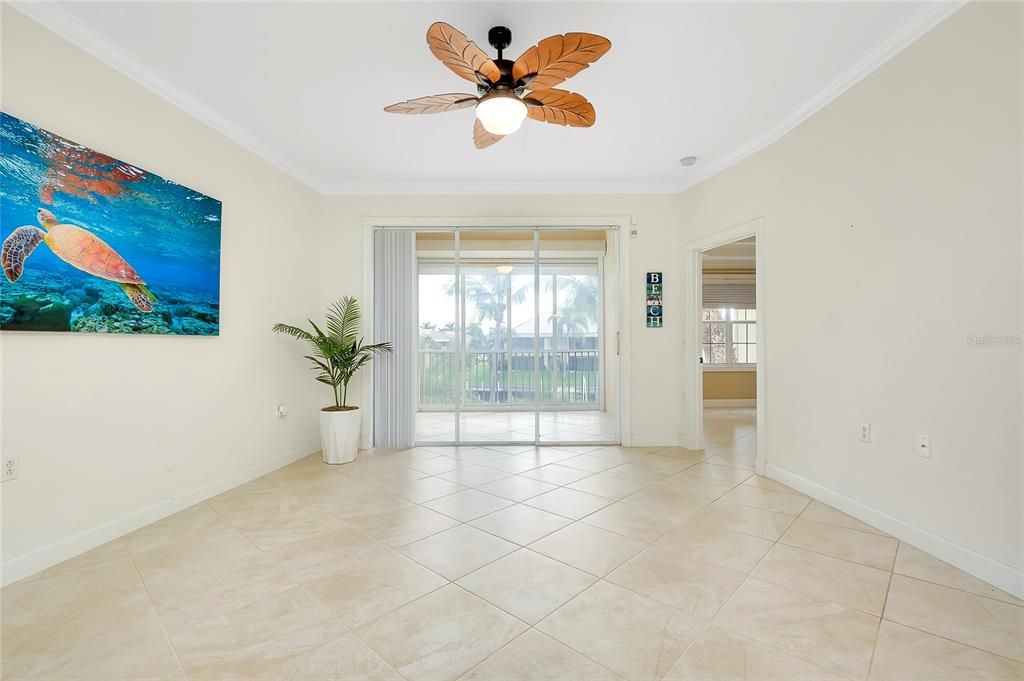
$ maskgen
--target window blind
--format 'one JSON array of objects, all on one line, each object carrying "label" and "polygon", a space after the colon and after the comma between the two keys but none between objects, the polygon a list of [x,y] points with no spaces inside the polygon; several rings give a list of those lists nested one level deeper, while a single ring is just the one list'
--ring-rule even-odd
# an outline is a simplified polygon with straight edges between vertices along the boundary
[{"label": "window blind", "polygon": [[411,231],[391,230],[379,230],[374,233],[374,297],[373,342],[392,341],[395,352],[376,356],[374,361],[373,374],[374,387],[373,446],[381,448],[407,448],[413,446],[415,437],[415,393],[417,322],[415,234]]},{"label": "window blind", "polygon": [[705,272],[702,278],[702,299],[704,308],[728,308],[755,309],[756,303],[755,274],[728,274]]}]

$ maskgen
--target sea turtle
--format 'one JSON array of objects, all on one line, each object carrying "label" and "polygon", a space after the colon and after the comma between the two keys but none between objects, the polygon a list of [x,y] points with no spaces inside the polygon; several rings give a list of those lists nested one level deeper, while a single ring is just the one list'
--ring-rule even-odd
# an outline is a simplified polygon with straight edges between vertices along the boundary
[{"label": "sea turtle", "polygon": [[60,223],[50,210],[39,208],[36,218],[46,231],[33,226],[21,226],[16,229],[4,240],[0,254],[0,262],[8,280],[15,283],[22,275],[25,262],[40,242],[45,242],[54,254],[69,264],[92,275],[118,283],[136,308],[143,312],[151,312],[156,296],[149,291],[139,274],[116,251],[97,236],[78,226]]}]

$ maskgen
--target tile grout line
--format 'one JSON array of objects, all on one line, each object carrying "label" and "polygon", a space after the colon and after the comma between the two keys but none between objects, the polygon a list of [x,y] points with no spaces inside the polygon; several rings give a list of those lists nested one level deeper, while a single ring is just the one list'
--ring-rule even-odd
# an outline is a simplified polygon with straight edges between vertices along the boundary
[{"label": "tile grout line", "polygon": [[920,633],[929,636],[941,639],[950,643],[982,653],[988,656],[996,657],[1010,662],[1016,665],[1020,665],[1024,666],[1024,659],[1013,658],[1004,654],[977,647],[977,646],[952,639],[946,636],[925,630],[919,627],[883,617],[882,620]]},{"label": "tile grout line", "polygon": [[[348,629],[327,606],[306,591],[302,583],[294,581],[292,586],[274,594],[257,598],[238,607],[233,608],[217,615],[222,616],[239,611],[256,603],[297,588],[303,592],[322,608],[344,628]],[[233,529],[254,547],[259,555],[264,557],[280,570],[283,575],[290,581],[292,581],[291,575],[261,547],[231,522],[229,518],[219,511],[214,506],[207,504],[212,511],[229,527]],[[180,664],[180,656],[168,633],[168,639],[174,653]],[[191,678],[182,665],[182,670],[186,680]],[[283,663],[298,656],[298,655],[281,660],[279,663]],[[317,646],[314,650],[322,646]]]},{"label": "tile grout line", "polygon": [[[708,620],[691,642],[687,646],[679,657],[674,661],[672,666],[666,674],[670,672],[686,655],[693,646],[716,620],[720,613],[725,609],[735,596],[749,580],[775,547],[780,543],[782,538],[810,505],[810,501],[799,513],[793,517],[791,521],[772,544],[771,548],[767,550],[760,560],[747,572],[743,580],[718,609]],[[741,436],[741,438],[736,438],[731,442],[735,442],[747,436]],[[723,448],[733,443],[728,443],[718,448]],[[779,650],[773,646],[765,646],[775,650]],[[815,664],[813,666],[827,671]],[[743,640],[749,640],[745,635]],[[750,476],[746,479],[749,480]]]},{"label": "tile grout line", "polygon": [[[423,595],[391,610],[378,616],[373,619],[366,622],[359,626],[365,626],[385,616],[394,612],[415,602],[424,598],[449,585],[452,585],[464,590],[471,595],[476,598],[477,598],[491,606],[494,607],[512,617],[518,621],[522,622],[519,618],[493,603],[484,599],[458,584],[457,585],[457,580],[450,580],[443,575],[438,575],[447,582],[445,584]],[[349,627],[342,622],[333,611],[333,610],[305,589],[305,585],[301,583],[297,583],[300,589],[322,607],[325,608],[338,623],[347,630],[351,632],[365,645],[370,649],[373,650],[372,646],[371,646],[363,639],[358,634],[356,630]],[[428,567],[424,565],[410,556],[401,551],[399,547],[390,546],[384,542],[362,532],[355,528],[350,528],[358,533],[363,535],[370,539],[375,543],[384,546],[389,549],[394,551],[400,555],[404,556],[429,571],[435,572]],[[514,544],[517,548],[507,554],[503,554],[503,555],[496,558],[492,561],[471,571],[465,575],[460,576],[459,579],[461,579],[469,574],[470,574],[489,565],[522,549],[527,549],[531,551],[537,553],[532,549],[528,549],[528,545],[521,545],[515,542],[509,542]],[[426,536],[404,545],[402,546],[407,546],[410,544],[415,543],[449,530],[459,526],[468,525],[477,529],[486,532],[486,530],[481,530],[481,528],[475,528],[475,526],[469,525],[469,522],[463,521],[454,518],[459,524],[452,527],[444,529]],[[571,527],[572,525],[581,521],[583,519],[579,519],[565,518],[571,521],[566,525],[540,537],[529,543],[531,544],[558,531],[567,527]],[[587,590],[600,582],[605,581],[604,577],[596,575],[590,575],[596,577],[596,580],[589,586],[578,594],[565,603],[567,603],[571,601],[583,593]],[[521,636],[531,629],[535,629],[534,625],[527,622],[523,622],[527,626],[526,630],[505,644],[506,645],[510,644],[512,641]],[[264,555],[269,559],[276,565],[281,566],[268,555],[267,555],[265,551],[257,545],[250,539],[246,537],[252,543],[256,546],[257,550]],[[421,502],[415,502],[411,500],[405,499],[414,505],[419,506],[427,510],[430,510],[436,513],[440,513],[434,510],[427,507]],[[543,554],[538,555],[543,555],[547,558],[553,560],[558,563],[569,567],[575,569],[580,569],[552,558]],[[388,666],[394,669],[398,674],[404,678],[408,678],[396,669],[393,668],[392,664],[383,658],[381,658]],[[564,485],[556,485],[555,489],[549,490],[548,492],[552,492],[558,489],[566,488],[568,484],[573,484],[571,483],[567,483]],[[509,508],[515,505],[524,505],[530,508],[534,508],[520,502],[513,501],[511,505],[504,508]],[[582,655],[587,659],[601,667],[607,669],[604,665],[602,665],[596,661],[585,655]],[[348,526],[344,519],[331,513],[328,514],[337,519],[338,519],[347,526]],[[604,471],[593,472],[585,471],[591,474],[580,479],[582,480],[597,474]],[[498,651],[494,651],[484,658],[480,663],[481,664],[491,657]],[[702,462],[696,462],[681,470],[686,470],[691,467],[696,465]],[[431,477],[435,477],[441,479],[445,479],[440,477],[427,474],[424,479]],[[642,597],[647,598],[641,594],[637,594],[630,589],[626,589],[630,592]],[[609,505],[616,503],[622,500],[616,500],[612,499]],[[583,517],[588,517],[594,513],[602,509],[597,509],[586,516]],[[504,538],[497,535],[492,535],[504,540],[505,541],[510,541]],[[505,479],[512,476],[518,474],[511,474],[503,478],[499,479]],[[543,635],[546,636],[548,635],[539,630],[535,630]],[[557,639],[553,639],[562,645],[566,645]],[[467,486],[467,489],[478,489],[475,487]],[[639,542],[646,544],[648,548],[652,545],[645,542]],[[414,471],[422,474],[422,471],[415,471],[415,469],[409,469]],[[451,494],[448,495],[442,495],[442,497],[436,497],[438,498],[442,498],[445,496],[451,496]],[[380,658],[381,656],[374,650],[375,654]],[[677,472],[673,474],[666,477],[669,477],[678,474]],[[645,488],[651,484],[658,484],[656,483],[651,483],[643,488]],[[504,498],[497,495],[492,495],[500,498]],[[634,541],[639,541],[632,538],[628,538]],[[563,604],[556,609],[556,610],[565,605]],[[632,557],[623,562],[628,562]],[[500,650],[506,646],[503,646],[497,650]],[[484,465],[482,464],[470,464],[473,465]],[[549,613],[544,617],[548,616],[553,613]],[[582,654],[579,650],[575,652]],[[456,494],[459,492],[454,492],[452,494]],[[224,517],[218,513],[218,516]],[[466,490],[458,490],[461,492]],[[177,656],[177,652],[175,649],[175,653]],[[646,550],[646,548],[641,550],[641,551]],[[601,497],[606,499],[608,497]],[[538,510],[544,510],[542,509],[535,509]],[[620,463],[615,465],[621,465]],[[497,470],[496,468],[491,470]],[[577,480],[572,482],[578,482]],[[488,482],[483,484],[489,484]],[[727,489],[723,494],[727,492]],[[398,498],[404,498],[403,496]],[[488,513],[483,515],[489,515]],[[557,513],[552,515],[558,515]],[[451,517],[450,515],[445,517]],[[623,534],[618,536],[624,536]],[[527,469],[530,470],[535,470],[533,469]],[[596,496],[601,496],[599,495],[593,495]],[[536,498],[534,497],[528,497],[531,498]],[[434,501],[432,500],[426,500],[429,501]],[[566,517],[564,516],[558,516],[561,517]],[[621,588],[626,588],[624,587],[618,587]],[[548,493],[545,492],[541,494]],[[606,508],[606,506],[601,508]],[[480,665],[475,665],[474,667]],[[213,510],[216,512],[216,509]],[[471,670],[467,670],[467,672]],[[287,572],[284,573],[287,574]]]},{"label": "tile grout line", "polygon": [[[305,594],[327,612],[343,629],[351,634],[364,646],[369,650],[389,668],[399,676],[405,678],[394,666],[367,643],[358,633],[355,628],[347,626],[334,611],[334,610],[306,589],[306,584],[302,583],[297,583],[298,588],[302,590]],[[282,663],[296,658],[302,655],[314,652],[325,646],[337,641],[338,639],[321,644],[310,650],[282,661]],[[280,667],[280,664],[274,666]],[[389,611],[387,614],[394,611]]]},{"label": "tile grout line", "polygon": [[[651,600],[661,605],[665,605],[653,599],[650,599],[650,597],[635,591],[627,587],[622,586],[606,580],[606,575],[603,576],[599,575],[595,575],[579,568],[547,555],[530,548],[529,547],[534,543],[557,532],[572,526],[573,525],[582,522],[583,518],[588,517],[608,506],[606,506],[601,509],[597,509],[580,519],[576,519],[570,518],[553,513],[553,515],[557,515],[571,521],[566,525],[540,537],[532,541],[526,545],[519,544],[515,542],[509,542],[514,544],[518,547],[511,552],[498,557],[482,566],[479,567],[471,571],[465,575],[460,576],[458,579],[461,579],[498,561],[520,550],[525,549],[537,554],[543,556],[548,559],[570,568],[583,572],[595,578],[595,581],[587,587],[575,595],[567,601],[559,606],[539,620],[538,623],[544,619],[545,619],[553,614],[573,600],[577,598],[594,586],[602,582],[621,588],[639,597],[644,599]],[[458,580],[449,580],[448,583],[449,584],[456,586],[491,606],[496,608],[514,618],[518,621],[520,621],[527,625],[527,630],[521,633],[520,635],[509,641],[506,645],[510,644],[512,641],[526,633],[528,630],[533,629],[542,635],[546,636],[557,642],[561,645],[568,647],[592,662],[603,668],[609,669],[603,665],[595,660],[594,660],[581,651],[576,650],[576,649],[569,646],[564,642],[556,638],[552,637],[548,634],[539,629],[536,629],[535,625],[525,622],[516,616],[512,613],[506,610],[499,605],[492,602],[483,597],[476,594],[472,591],[468,589],[460,584],[458,584]],[[644,542],[630,537],[613,532],[609,530],[604,530],[623,537],[646,545],[645,547],[625,560],[622,564],[624,564],[633,558],[640,553],[653,546],[653,543]],[[494,534],[486,531],[481,528],[477,528],[469,523],[473,521],[468,522],[464,521],[459,521],[461,525],[468,525],[475,528],[497,537],[506,541],[511,541],[506,538]],[[390,611],[387,614],[394,612],[399,609],[417,601],[430,594],[425,594],[417,598]],[[703,462],[704,461],[698,461],[676,473],[671,474],[665,478],[671,477]],[[494,651],[482,660],[479,664],[474,666],[473,668],[482,664],[493,655],[499,651]],[[522,502],[513,502],[512,506],[517,505],[523,505],[529,508],[536,508],[528,505]],[[726,493],[743,482],[742,481],[736,484],[722,492],[722,495]],[[556,486],[556,489],[566,488],[568,484],[569,485],[579,481],[573,481],[573,483],[567,483],[564,485]],[[590,476],[586,476],[580,480],[582,480],[597,474],[604,471],[592,472]],[[623,501],[620,499],[618,500],[610,500],[612,504],[617,503]],[[381,614],[381,616],[370,621],[375,621],[381,617],[386,616]],[[552,512],[542,509],[535,509],[550,513]],[[609,574],[614,571],[615,567],[607,572]],[[439,534],[448,530],[446,529],[434,534]],[[491,514],[485,514],[479,517],[484,517]],[[492,512],[495,513],[505,509],[499,509],[498,511]],[[424,539],[429,538],[429,536],[436,536],[434,535],[429,535],[428,537],[424,537]],[[415,559],[410,556],[406,556],[408,557],[415,561]],[[659,484],[656,482],[650,484],[646,486],[649,486],[652,484]],[[552,492],[557,490],[548,490],[548,492]],[[716,499],[714,499],[707,505],[709,505]],[[366,622],[363,626],[370,623],[371,622]],[[506,646],[503,646],[497,650],[500,650]],[[401,552],[397,547],[395,550]],[[486,465],[484,464],[473,464],[476,465]],[[416,560],[417,564],[423,565],[417,561]],[[448,577],[441,576],[446,579]],[[606,499],[608,497],[601,497]],[[672,606],[665,606],[670,608]],[[612,669],[608,671],[612,671],[615,673]],[[595,496],[601,496],[599,495],[592,495]],[[488,482],[483,484],[489,484]],[[504,508],[510,508],[510,506]],[[432,508],[427,510],[433,510]],[[420,539],[415,541],[421,541]],[[443,586],[438,588],[444,588]],[[476,488],[471,488],[472,489],[478,489]],[[541,493],[546,494],[547,492]],[[446,496],[451,496],[449,495],[443,495]],[[450,529],[455,529],[453,528],[447,528]],[[602,528],[596,528],[599,529],[604,529]],[[409,542],[412,543],[417,543],[415,542]]]},{"label": "tile grout line", "polygon": [[[650,543],[641,541],[630,537],[625,537],[625,535],[618,535],[634,541],[638,541],[640,543],[646,544],[645,548],[632,555],[625,560],[618,566],[610,570],[603,576],[599,575],[595,575],[592,573],[587,573],[596,578],[594,582],[584,589],[565,602],[560,605],[540,619],[537,623],[538,624],[542,622],[552,616],[567,605],[580,597],[585,593],[599,584],[603,582],[610,585],[624,590],[628,592],[645,600],[649,600],[660,605],[667,607],[672,610],[677,610],[673,607],[651,598],[648,596],[640,593],[628,587],[617,584],[617,583],[608,581],[606,577],[612,573],[617,569],[623,565],[634,559],[639,554],[654,546],[653,542]],[[575,648],[563,641],[559,639],[548,634],[541,629],[537,629],[535,625],[527,623],[530,629],[534,629],[535,630],[542,635],[546,636],[566,647],[581,655],[585,658],[598,665],[603,668],[608,669],[613,673],[617,674],[618,673],[606,667],[599,662],[593,659],[588,655],[582,651]],[[554,533],[572,526],[573,524],[582,522],[584,518],[588,517],[603,509],[598,509],[593,512],[561,528],[538,539],[531,543],[531,545],[537,541],[539,541],[545,537],[549,536]],[[548,555],[529,548],[529,545],[521,546],[521,547],[536,553],[552,560],[561,564],[579,570],[581,569],[571,565],[570,565]],[[680,656],[673,662],[673,666],[678,662],[693,643],[696,641],[700,634],[694,638]],[[694,463],[678,472],[670,475],[665,478],[672,477],[690,468],[704,462],[704,460]],[[722,496],[744,482],[742,481],[735,484],[731,487],[722,492]],[[504,612],[508,612],[496,604],[491,603],[485,599],[481,599],[495,607],[496,607]],[[703,631],[710,623],[714,616],[709,620],[702,629],[700,633],[703,633]],[[718,499],[721,495],[705,505],[705,508]],[[496,652],[486,657],[480,664],[481,664],[488,659],[498,651],[494,651]],[[627,503],[620,500],[613,501],[613,503],[620,503],[618,502]],[[651,483],[643,488],[645,488],[656,483]],[[456,584],[456,586],[460,586],[460,588],[465,588],[460,585]],[[507,613],[512,616],[515,617],[512,613]],[[582,571],[586,573],[586,570],[580,570]],[[475,668],[480,665],[477,665],[472,668]],[[746,581],[746,576],[743,580]],[[793,520],[795,523],[795,516]],[[614,534],[619,534],[617,533],[611,532]],[[737,590],[740,589],[738,585]],[[598,473],[594,473],[595,476]],[[610,530],[604,530],[610,532]],[[742,581],[740,585],[742,587]],[[470,593],[474,593],[471,590]],[[727,603],[729,599],[727,599],[726,602]],[[596,528],[599,529],[604,529],[602,528]],[[477,594],[472,594],[475,596]],[[479,598],[483,597],[477,596]],[[669,671],[672,669],[670,667]],[[747,479],[749,479],[749,475]],[[756,567],[752,569],[756,569]]]},{"label": "tile grout line", "polygon": [[[369,650],[389,668],[402,678],[407,678],[387,660],[382,656],[359,635],[356,628],[350,627],[344,623],[331,607],[306,588],[307,583],[295,580],[293,588],[297,588],[307,595],[312,601],[316,603],[323,609],[346,631],[354,635],[359,642]],[[404,556],[396,549],[373,537],[364,533],[348,524],[344,519],[330,512],[325,512],[333,518],[340,521],[346,528],[351,530],[357,534],[361,535],[372,541],[374,545],[378,545]],[[293,579],[285,568],[262,548],[253,542],[259,552],[275,565],[289,580]],[[440,586],[419,597],[420,598],[424,597],[452,583],[443,576],[424,566],[417,562],[416,564],[446,580],[447,583]],[[331,643],[327,642],[304,653],[287,658],[280,663],[297,658],[301,655],[313,652]],[[398,606],[364,623],[359,626],[364,626],[404,606]],[[228,612],[234,612],[263,599],[261,598],[246,605]],[[286,546],[289,544],[285,544],[281,546]]]},{"label": "tile grout line", "polygon": [[[920,582],[952,591],[968,596],[980,598],[1007,606],[1018,608],[1024,610],[1024,604],[1011,603],[1004,600],[983,594],[976,593],[938,582],[933,581],[916,576],[900,572],[894,570],[894,575]],[[900,544],[906,544],[901,541]]]},{"label": "tile grout line", "polygon": [[901,542],[897,539],[897,545],[896,552],[893,556],[893,563],[889,573],[889,576],[879,618],[879,624],[876,630],[866,676],[869,680],[873,669],[881,633],[881,624],[884,619],[889,595],[893,580],[896,559]]},{"label": "tile grout line", "polygon": [[[591,657],[586,652],[579,650],[568,643],[541,629],[536,626],[548,619],[593,588],[599,584],[605,581],[603,577],[599,577],[594,582],[544,616],[534,624],[529,626],[530,628],[562,645],[587,659],[621,677],[626,678]],[[627,590],[646,599],[647,597],[609,582],[605,582],[611,585]]]},{"label": "tile grout line", "polygon": [[159,623],[165,639],[176,661],[184,679],[189,679],[187,671],[185,669],[179,653],[176,648],[170,636],[162,615],[153,600],[148,587],[135,561],[135,556],[125,541],[125,548],[132,563],[134,569],[143,588],[147,601],[152,609]]},{"label": "tile grout line", "polygon": [[[745,575],[743,580],[701,628],[700,630],[669,669],[669,672],[678,664],[700,638],[715,621],[719,615],[728,605],[766,559],[771,552],[778,544],[780,539],[799,516],[795,516],[787,527],[772,544],[762,557]],[[781,651],[773,646],[754,641],[754,643],[785,653],[785,651]],[[741,636],[744,641],[751,641],[747,636]],[[815,667],[821,668],[815,663]]]},{"label": "tile grout line", "polygon": [[[783,537],[779,539],[779,543],[786,547],[814,554],[815,555],[840,561],[856,566],[877,570],[881,572],[888,572],[892,575],[892,570],[890,567],[888,570],[872,565],[822,552],[822,551],[792,544],[782,541]],[[829,525],[832,527],[841,527],[839,526]]]}]

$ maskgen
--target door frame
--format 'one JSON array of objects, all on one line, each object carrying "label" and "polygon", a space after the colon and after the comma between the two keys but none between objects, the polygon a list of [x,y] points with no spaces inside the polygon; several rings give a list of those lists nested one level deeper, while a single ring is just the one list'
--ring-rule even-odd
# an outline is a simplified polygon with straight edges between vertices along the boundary
[{"label": "door frame", "polygon": [[756,240],[755,263],[757,358],[756,369],[756,416],[757,450],[755,465],[757,474],[764,474],[769,448],[765,430],[767,349],[766,299],[767,295],[765,284],[766,220],[763,215],[689,243],[685,246],[684,269],[688,286],[684,326],[690,333],[684,333],[683,353],[690,359],[683,362],[684,385],[692,399],[684,403],[684,418],[688,434],[687,449],[704,450],[703,415],[703,370],[698,360],[702,338],[702,254],[707,250],[753,236]]},{"label": "door frame", "polygon": [[[618,335],[616,389],[618,393],[619,425],[619,439],[622,446],[632,445],[631,422],[631,386],[627,384],[630,374],[630,355],[629,242],[630,216],[550,217],[511,217],[503,216],[481,217],[451,216],[435,217],[366,216],[362,220],[363,262],[363,275],[361,305],[363,309],[363,333],[372,342],[377,342],[373,335],[374,302],[373,297],[373,230],[379,228],[406,228],[414,230],[431,230],[452,229],[456,227],[498,231],[512,229],[537,228],[541,230],[588,229],[611,229],[615,234],[616,287],[619,295],[616,311],[615,330]],[[373,400],[373,364],[369,363],[361,374],[362,430],[361,448],[372,448]],[[541,443],[564,446],[568,443]]]}]

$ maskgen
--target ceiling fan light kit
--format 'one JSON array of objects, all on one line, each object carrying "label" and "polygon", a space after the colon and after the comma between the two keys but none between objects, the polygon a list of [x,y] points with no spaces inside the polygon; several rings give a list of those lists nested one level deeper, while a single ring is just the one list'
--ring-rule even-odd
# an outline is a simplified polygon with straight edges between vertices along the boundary
[{"label": "ceiling fan light kit", "polygon": [[496,135],[506,135],[516,132],[520,128],[528,113],[527,105],[519,98],[509,91],[496,90],[488,93],[479,99],[476,108],[476,116],[487,132]]},{"label": "ceiling fan light kit", "polygon": [[554,87],[586,68],[609,50],[612,44],[605,38],[589,33],[571,33],[549,37],[527,50],[514,62],[503,58],[503,52],[511,43],[512,34],[509,28],[501,26],[492,27],[488,34],[489,42],[499,55],[494,60],[463,34],[446,23],[436,22],[427,31],[427,41],[431,52],[457,75],[477,85],[477,95],[450,93],[412,99],[385,107],[385,112],[407,114],[430,114],[475,107],[474,143],[481,150],[517,131],[526,118],[564,126],[589,127],[597,120],[593,105],[581,95]]}]

